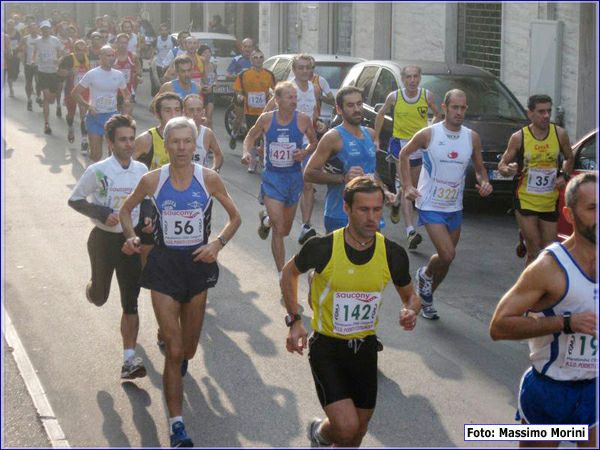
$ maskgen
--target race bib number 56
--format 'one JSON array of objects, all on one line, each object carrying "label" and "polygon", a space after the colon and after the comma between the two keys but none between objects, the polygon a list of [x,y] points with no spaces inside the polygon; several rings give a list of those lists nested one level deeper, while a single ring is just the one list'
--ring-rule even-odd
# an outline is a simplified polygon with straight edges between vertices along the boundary
[{"label": "race bib number 56", "polygon": [[202,243],[203,239],[203,214],[202,210],[193,209],[195,210],[164,210],[162,213],[162,228],[164,241],[166,246],[194,246]]},{"label": "race bib number 56", "polygon": [[335,292],[333,295],[333,315],[332,320],[334,332],[341,335],[347,335],[374,329],[378,313],[381,296],[381,292]]}]

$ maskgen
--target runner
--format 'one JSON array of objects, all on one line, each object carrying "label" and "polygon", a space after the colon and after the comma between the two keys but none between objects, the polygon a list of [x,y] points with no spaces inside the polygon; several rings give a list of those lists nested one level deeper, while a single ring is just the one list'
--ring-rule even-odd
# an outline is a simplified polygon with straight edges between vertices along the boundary
[{"label": "runner", "polygon": [[171,81],[166,82],[160,87],[159,94],[167,92],[173,92],[180,96],[181,99],[185,98],[187,95],[200,93],[200,89],[196,83],[191,80],[191,76],[193,63],[190,57],[186,55],[181,55],[174,59],[173,65],[177,74],[177,78]]},{"label": "runner", "polygon": [[211,155],[213,160],[212,169],[219,173],[223,163],[223,155],[215,133],[210,129],[202,124],[205,118],[204,113],[204,106],[201,97],[197,94],[190,94],[184,98],[183,103],[184,112],[185,116],[193,120],[197,127],[198,131],[198,137],[196,141],[196,148],[193,159],[194,162],[206,167],[208,162],[208,156]]},{"label": "runner", "polygon": [[206,118],[206,126],[211,129],[213,128],[213,115],[215,100],[213,92],[213,88],[217,78],[217,73],[215,65],[211,62],[212,56],[212,51],[210,47],[206,45],[200,45],[198,52],[203,61],[204,67],[204,77],[202,80],[202,92],[204,99]]},{"label": "runner", "polygon": [[[255,48],[254,41],[249,38],[245,38],[242,42],[241,54],[234,57],[231,62],[226,71],[226,76],[228,80],[234,81],[242,70],[249,69],[252,65],[250,58],[252,52]],[[232,134],[235,136],[240,136],[241,132],[243,116],[244,116],[244,104],[239,100],[237,96],[233,96],[234,114],[234,121],[232,125]],[[235,150],[237,141],[235,137],[231,137],[229,144],[230,149]]]},{"label": "runner", "polygon": [[[158,80],[161,80],[173,59],[169,55],[174,48],[176,48],[177,44],[176,40],[170,36],[168,24],[162,23],[159,27],[159,35],[156,41],[156,52],[155,61]],[[153,97],[157,94],[160,87],[160,83],[156,88],[153,82],[153,90],[151,93]]]},{"label": "runner", "polygon": [[20,32],[15,27],[15,21],[9,18],[6,22],[5,39],[7,39],[9,44],[9,54],[5,58],[5,67],[4,80],[8,81],[10,98],[15,98],[13,84],[17,79],[19,74],[21,58],[20,59],[19,51],[21,44],[22,37]]},{"label": "runner", "polygon": [[191,35],[189,31],[180,31],[177,36],[177,46],[172,48],[165,58],[164,62],[166,69],[161,78],[159,78],[160,82],[164,84],[166,82],[171,80],[173,78],[166,78],[166,70],[169,68],[176,57],[182,55],[187,55],[187,52],[185,51],[184,44],[185,39]]},{"label": "runner", "polygon": [[[133,152],[136,126],[134,121],[128,116],[115,115],[106,122],[106,132],[108,143],[112,156],[87,168],[74,189],[68,203],[75,210],[91,218],[95,225],[90,234],[87,245],[91,266],[91,279],[86,287],[86,297],[90,302],[99,307],[105,304],[109,296],[112,278],[115,270],[120,290],[122,310],[121,324],[124,358],[121,374],[121,379],[130,379],[146,376],[146,371],[142,359],[135,356],[136,343],[139,329],[138,298],[140,290],[139,279],[141,272],[140,258],[138,254],[127,256],[120,251],[125,241],[119,221],[119,210],[126,196],[131,193],[147,170],[144,165],[131,159]],[[130,214],[129,220],[138,223],[139,208],[135,208]]]},{"label": "runner", "polygon": [[25,78],[25,89],[27,100],[27,111],[33,111],[31,96],[34,90],[33,85],[34,79],[36,85],[35,89],[36,95],[36,102],[42,107],[41,91],[37,79],[37,67],[33,59],[34,53],[34,43],[41,38],[37,24],[34,22],[30,22],[27,27],[28,33],[23,39],[21,43],[21,52],[24,56],[23,57]]},{"label": "runner", "polygon": [[[376,157],[373,139],[375,133],[372,129],[361,126],[363,117],[362,112],[363,95],[361,89],[349,86],[339,90],[336,96],[336,104],[337,112],[342,118],[342,123],[325,134],[320,140],[315,153],[308,162],[304,172],[304,179],[312,183],[327,184],[324,212],[324,224],[327,234],[347,225],[348,219],[343,206],[343,192],[345,184],[357,176],[368,175],[376,178]],[[387,201],[394,200],[394,195],[382,184]]]},{"label": "runner", "polygon": [[[266,239],[272,227],[271,249],[280,279],[281,271],[285,263],[285,252],[284,237],[289,236],[303,184],[301,162],[306,156],[311,154],[316,145],[316,137],[310,117],[296,111],[297,96],[296,89],[292,83],[287,81],[278,83],[275,89],[275,97],[278,109],[261,115],[256,123],[249,131],[244,141],[242,164],[254,164],[254,159],[250,151],[260,136],[264,134],[265,168],[262,174],[261,198],[266,208],[266,213],[262,209],[259,214],[260,223],[258,233],[261,239]],[[309,145],[303,150],[304,135],[308,137]]]},{"label": "runner", "polygon": [[[87,43],[83,40],[77,40],[74,44],[74,52],[68,55],[64,56],[59,64],[59,75],[65,78],[65,91],[64,102],[67,109],[66,121],[68,126],[68,134],[67,138],[69,143],[74,143],[74,118],[77,107],[77,102],[71,93],[73,89],[90,69],[90,65],[87,53]],[[86,152],[88,148],[87,131],[85,125],[85,115],[87,111],[79,104],[81,137],[82,137],[81,146],[82,152]],[[89,91],[84,91],[82,95],[85,101],[89,103]]]},{"label": "runner", "polygon": [[[182,117],[170,119],[165,128],[165,141],[171,163],[144,176],[133,193],[128,197],[121,209],[120,218],[127,241],[124,247],[126,253],[140,253],[140,240],[136,236],[130,216],[132,210],[148,196],[152,197],[156,210],[160,217],[155,235],[155,246],[144,269],[141,280],[142,286],[151,290],[152,301],[156,317],[166,343],[166,354],[163,382],[169,418],[170,441],[171,447],[192,447],[193,443],[186,432],[182,416],[183,388],[182,378],[187,371],[188,362],[195,354],[200,336],[206,303],[207,289],[216,286],[219,271],[216,261],[219,253],[236,232],[241,222],[240,215],[218,174],[211,170],[192,163],[197,131],[193,121]],[[209,241],[211,230],[211,214],[213,197],[223,206],[230,219],[215,240]]]},{"label": "runner", "polygon": [[43,21],[40,25],[42,35],[40,39],[34,42],[34,62],[37,66],[38,74],[37,82],[43,95],[43,111],[45,124],[44,127],[44,133],[49,135],[53,133],[49,125],[49,105],[53,103],[60,89],[60,82],[58,74],[58,64],[63,52],[63,46],[59,39],[50,34],[51,26],[50,21]]},{"label": "runner", "polygon": [[[185,56],[189,58],[192,63],[191,69],[190,78],[198,87],[200,90],[202,87],[202,79],[204,76],[204,64],[202,58],[197,53],[199,46],[199,42],[196,38],[189,36],[184,39]],[[164,76],[164,81],[172,80],[176,75],[176,69],[174,63],[171,63]]]},{"label": "runner", "polygon": [[[558,205],[558,190],[564,187],[569,178],[573,168],[574,158],[568,135],[565,129],[550,122],[552,107],[552,99],[546,95],[532,95],[528,101],[528,114],[531,124],[514,133],[509,140],[507,148],[498,166],[500,173],[505,176],[518,176],[514,197],[515,216],[526,245],[526,266],[533,262],[541,250],[555,240],[557,235]],[[559,152],[564,156],[563,170],[558,176],[559,162]]]},{"label": "runner", "polygon": [[[592,173],[575,176],[566,186],[564,216],[573,227],[573,234],[562,243],[552,243],[526,268],[514,286],[502,297],[491,320],[490,333],[492,339],[528,340],[532,367],[527,369],[521,380],[519,392],[517,417],[522,423],[551,425],[576,424],[589,425],[589,440],[577,442],[577,446],[597,448],[597,416],[597,347],[598,299],[596,221],[597,209],[597,175]],[[542,441],[521,442],[521,447],[558,447],[560,442]]]},{"label": "runner", "polygon": [[[126,87],[126,81],[124,75],[119,71],[112,68],[116,57],[115,51],[108,44],[100,50],[100,66],[88,71],[72,91],[72,95],[83,109],[87,110],[85,125],[88,132],[90,147],[90,158],[94,161],[98,161],[102,158],[103,146],[104,125],[111,116],[117,113],[117,95],[120,91],[124,98],[124,110],[129,111],[130,94]],[[90,88],[90,100],[88,104],[82,97],[83,89]]]},{"label": "runner", "polygon": [[[484,166],[481,154],[481,142],[478,133],[462,125],[467,108],[466,94],[462,90],[454,89],[446,93],[442,107],[445,114],[444,121],[418,131],[413,137],[400,151],[400,166],[402,193],[410,201],[416,200],[419,217],[419,225],[424,225],[437,252],[429,259],[428,264],[417,270],[418,291],[423,303],[422,316],[432,320],[440,319],[433,305],[433,293],[439,286],[445,277],[454,258],[461,231],[464,183],[467,166],[472,160],[477,179],[476,187],[481,197],[485,197],[491,194],[493,189]],[[410,155],[419,150],[423,150],[425,170],[421,172],[417,189],[413,186],[410,174]]]},{"label": "runner", "polygon": [[[271,92],[275,87],[275,78],[272,72],[263,68],[264,54],[259,50],[255,48],[250,55],[252,66],[248,69],[244,69],[237,77],[234,83],[234,90],[238,97],[238,101],[244,102],[244,110],[246,126],[248,130],[252,128],[262,113],[271,96]],[[254,164],[248,166],[248,173],[255,173],[258,163],[257,159]],[[256,149],[254,146],[251,151],[254,158],[256,158]]]},{"label": "runner", "polygon": [[90,36],[91,45],[90,45],[88,53],[88,57],[90,62],[90,68],[92,69],[100,65],[100,53],[103,46],[106,45],[103,41],[102,34],[98,32],[93,32]]},{"label": "runner", "polygon": [[315,308],[311,324],[313,333],[309,341],[309,360],[318,397],[327,417],[323,419],[313,419],[308,428],[308,436],[312,446],[359,447],[367,431],[369,421],[374,411],[377,395],[377,346],[376,333],[384,288],[391,278],[404,306],[399,315],[399,325],[409,332],[415,327],[420,305],[411,283],[408,256],[402,247],[377,232],[382,214],[385,195],[380,183],[367,176],[360,176],[352,180],[344,189],[344,208],[349,219],[347,226],[325,236],[310,239],[295,257],[289,260],[283,270],[281,285],[288,314],[284,320],[290,328],[286,343],[287,352],[302,354],[307,345],[307,334],[298,311],[297,287],[299,274],[315,269],[311,292]]},{"label": "runner", "polygon": [[[428,112],[432,111],[433,117],[432,124],[441,120],[441,116],[435,103],[433,93],[425,88],[419,88],[421,81],[421,67],[413,65],[409,65],[402,68],[401,73],[401,78],[404,88],[392,92],[388,95],[382,108],[378,111],[375,122],[375,142],[376,148],[380,147],[379,140],[385,116],[391,109],[393,113],[393,133],[388,144],[388,158],[396,164],[396,173],[400,174],[399,159],[400,149],[412,138],[417,131],[428,126]],[[415,230],[414,211],[414,205],[403,196],[398,196],[404,219],[408,244],[408,249],[416,249],[422,239],[421,235]],[[417,186],[423,160],[422,155],[422,150],[418,150],[410,156],[410,170],[413,187]],[[397,204],[393,204],[391,218],[393,223],[399,223],[399,212]]]},{"label": "runner", "polygon": [[[138,82],[142,83],[142,68],[139,58],[128,50],[129,35],[125,33],[120,33],[116,38],[115,42],[116,52],[116,58],[113,67],[123,73],[127,84],[127,88],[132,97]],[[117,109],[121,110],[123,106],[123,97],[119,95],[117,99]]]}]

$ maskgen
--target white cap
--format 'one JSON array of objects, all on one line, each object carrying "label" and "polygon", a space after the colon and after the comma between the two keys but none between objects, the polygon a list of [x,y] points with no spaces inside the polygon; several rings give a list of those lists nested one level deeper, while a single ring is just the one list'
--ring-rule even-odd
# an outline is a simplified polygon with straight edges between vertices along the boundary
[{"label": "white cap", "polygon": [[41,22],[39,26],[40,28],[47,27],[51,28],[51,23],[47,20],[45,20]]}]

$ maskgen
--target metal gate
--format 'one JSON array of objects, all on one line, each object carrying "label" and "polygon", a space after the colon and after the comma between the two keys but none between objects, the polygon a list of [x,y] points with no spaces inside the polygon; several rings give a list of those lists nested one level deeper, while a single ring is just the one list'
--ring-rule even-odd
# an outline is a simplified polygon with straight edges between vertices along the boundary
[{"label": "metal gate", "polygon": [[500,76],[501,46],[502,3],[459,3],[458,16],[458,52],[457,59],[459,63],[470,64],[488,70],[496,76]]}]

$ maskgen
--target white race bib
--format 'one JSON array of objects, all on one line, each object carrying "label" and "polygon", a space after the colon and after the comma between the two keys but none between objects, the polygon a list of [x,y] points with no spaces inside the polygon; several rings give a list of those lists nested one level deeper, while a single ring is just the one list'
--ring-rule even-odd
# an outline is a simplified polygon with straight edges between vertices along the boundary
[{"label": "white race bib", "polygon": [[100,112],[112,112],[116,110],[116,106],[117,102],[116,96],[101,96],[96,99],[96,109]]},{"label": "white race bib", "polygon": [[41,63],[42,62],[52,62],[56,57],[56,53],[53,49],[43,48],[39,54]]},{"label": "white race bib", "polygon": [[562,367],[578,369],[587,371],[596,372],[597,370],[597,338],[590,335],[576,333],[568,336],[566,351]]},{"label": "white race bib", "polygon": [[541,168],[531,168],[528,170],[527,189],[527,193],[540,194],[545,194],[553,192],[555,188],[556,178],[557,172],[556,168],[551,168],[547,169]]},{"label": "white race bib", "polygon": [[374,329],[376,324],[381,296],[381,292],[335,292],[333,295],[333,306],[332,315],[333,331],[338,334],[343,335],[353,334]]},{"label": "white race bib", "polygon": [[433,190],[432,188],[431,204],[440,208],[443,210],[455,206],[459,198],[461,191],[461,183],[454,183],[434,181]]},{"label": "white race bib", "polygon": [[165,245],[174,247],[181,246],[194,246],[203,243],[203,213],[201,209],[193,209],[191,210],[163,210],[162,215],[162,228],[164,241]]},{"label": "white race bib", "polygon": [[248,95],[248,106],[252,108],[264,108],[266,104],[266,94],[263,92],[249,92]]},{"label": "white race bib", "polygon": [[294,158],[294,154],[296,150],[296,144],[293,142],[289,143],[279,142],[271,142],[269,148],[269,157],[271,164],[275,167],[281,168],[290,167],[295,163]]}]

